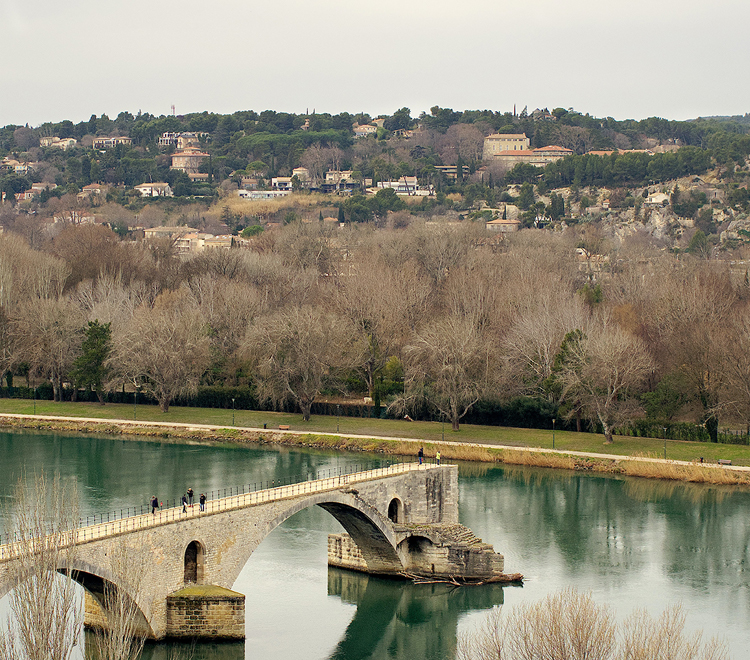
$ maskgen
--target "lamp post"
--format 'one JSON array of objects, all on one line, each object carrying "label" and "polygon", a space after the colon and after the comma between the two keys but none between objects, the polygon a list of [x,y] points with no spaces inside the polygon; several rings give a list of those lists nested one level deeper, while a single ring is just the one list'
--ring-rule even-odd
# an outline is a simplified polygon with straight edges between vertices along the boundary
[{"label": "lamp post", "polygon": [[36,407],[37,391],[37,387],[35,387],[34,390],[34,415],[36,415]]},{"label": "lamp post", "polygon": [[666,437],[667,429],[666,427],[663,427],[664,445],[664,458],[666,461],[667,457],[667,441]]},{"label": "lamp post", "polygon": [[134,387],[134,421],[137,420],[137,400],[139,385],[135,384]]},{"label": "lamp post", "polygon": [[556,419],[552,417],[552,432],[553,430],[552,437],[552,448],[554,451],[555,447],[555,425]]},{"label": "lamp post", "polygon": [[337,404],[336,409],[337,407],[337,433],[339,433],[340,413],[341,407],[340,409],[340,404]]},{"label": "lamp post", "polygon": [[232,398],[233,409],[233,421],[232,425],[235,426],[235,398]]},{"label": "lamp post", "polygon": [[442,440],[444,443],[445,439],[445,413],[443,413],[442,418]]}]

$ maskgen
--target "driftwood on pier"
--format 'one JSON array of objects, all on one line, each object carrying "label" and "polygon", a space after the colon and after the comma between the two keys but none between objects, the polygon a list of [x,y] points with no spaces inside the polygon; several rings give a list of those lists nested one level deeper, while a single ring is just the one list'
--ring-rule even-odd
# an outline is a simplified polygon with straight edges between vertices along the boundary
[{"label": "driftwood on pier", "polygon": [[442,577],[424,576],[402,571],[400,575],[416,584],[449,584],[455,586],[478,586],[486,584],[510,584],[521,585],[523,582],[523,575],[519,573],[507,574],[501,574],[488,578],[475,579],[456,576]]}]

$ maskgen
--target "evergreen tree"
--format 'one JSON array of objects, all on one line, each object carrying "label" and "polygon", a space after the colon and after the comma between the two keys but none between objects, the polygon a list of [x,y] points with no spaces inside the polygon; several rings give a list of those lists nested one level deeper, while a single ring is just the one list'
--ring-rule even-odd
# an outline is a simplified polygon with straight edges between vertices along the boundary
[{"label": "evergreen tree", "polygon": [[106,362],[111,350],[111,330],[110,323],[101,324],[97,320],[88,322],[88,327],[85,332],[85,338],[82,344],[82,353],[75,361],[71,377],[77,386],[92,387],[96,393],[101,405],[105,405],[102,386],[109,372]]}]

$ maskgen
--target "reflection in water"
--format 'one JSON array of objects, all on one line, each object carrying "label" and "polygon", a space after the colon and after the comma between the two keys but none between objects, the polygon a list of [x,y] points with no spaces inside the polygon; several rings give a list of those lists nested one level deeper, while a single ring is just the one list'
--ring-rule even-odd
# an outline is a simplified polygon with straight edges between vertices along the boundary
[{"label": "reflection in water", "polygon": [[[291,657],[312,660],[451,658],[457,630],[466,630],[482,619],[482,611],[504,601],[510,607],[572,586],[591,592],[596,602],[613,606],[620,619],[639,606],[657,615],[669,604],[683,603],[691,629],[703,628],[707,635],[725,635],[735,660],[750,657],[750,525],[750,491],[736,487],[701,485],[518,466],[463,463],[460,467],[460,521],[506,556],[506,570],[526,575],[524,589],[477,588],[453,589],[443,585],[410,585],[327,569],[326,560],[327,535],[342,529],[331,515],[315,506],[297,514],[271,533],[249,559],[233,588],[246,595],[247,643],[196,648],[196,658],[284,660]],[[368,455],[277,448],[202,446],[40,433],[0,434],[0,496],[9,504],[16,477],[42,469],[78,481],[83,515],[145,503],[155,491],[163,500],[178,496],[190,485],[197,492],[288,477],[370,460]],[[171,645],[149,646],[146,659],[167,660]],[[4,603],[0,602],[0,619],[4,617]]]},{"label": "reflection in water", "polygon": [[[244,660],[245,654],[245,642],[207,643],[196,644],[167,642],[169,643],[147,643],[144,647],[140,660]],[[93,632],[84,631],[85,648],[93,649],[95,644]]]},{"label": "reflection in water", "polygon": [[642,606],[657,614],[667,606],[681,602],[686,610],[690,629],[703,629],[708,636],[725,635],[735,658],[750,657],[750,634],[745,623],[750,612],[750,577],[746,571],[750,563],[750,530],[746,524],[750,494],[747,490],[694,484],[665,484],[659,481],[583,473],[556,479],[557,471],[535,468],[493,469],[480,478],[461,477],[460,521],[506,555],[506,570],[523,572],[528,579],[522,592],[506,592],[506,604],[511,606],[521,600],[537,600],[550,593],[573,585],[582,591],[591,591],[596,601],[612,605],[621,617]]},{"label": "reflection in water", "polygon": [[344,635],[331,656],[331,660],[384,660],[392,658],[422,658],[432,660],[441,660],[452,658],[455,652],[457,623],[460,615],[473,610],[488,609],[503,602],[503,588],[497,584],[459,588],[444,584],[428,584],[418,585],[380,578],[329,567],[328,574],[328,593],[358,607]]}]

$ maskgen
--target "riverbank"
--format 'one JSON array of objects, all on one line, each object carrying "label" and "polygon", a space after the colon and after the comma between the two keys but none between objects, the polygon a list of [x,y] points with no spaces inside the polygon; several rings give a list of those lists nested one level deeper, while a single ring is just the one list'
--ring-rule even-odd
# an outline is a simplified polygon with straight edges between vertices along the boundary
[{"label": "riverbank", "polygon": [[173,422],[139,421],[44,415],[31,415],[0,413],[0,426],[49,431],[139,436],[185,442],[233,444],[263,444],[378,453],[401,457],[415,457],[419,447],[423,447],[427,459],[433,459],[439,451],[442,459],[546,467],[702,483],[750,486],[750,467],[702,463],[698,461],[668,460],[651,455],[635,454],[630,455],[620,454],[607,453],[483,443],[449,440],[432,441],[421,438],[395,437],[375,437],[357,434],[316,433],[286,429],[267,429]]}]

